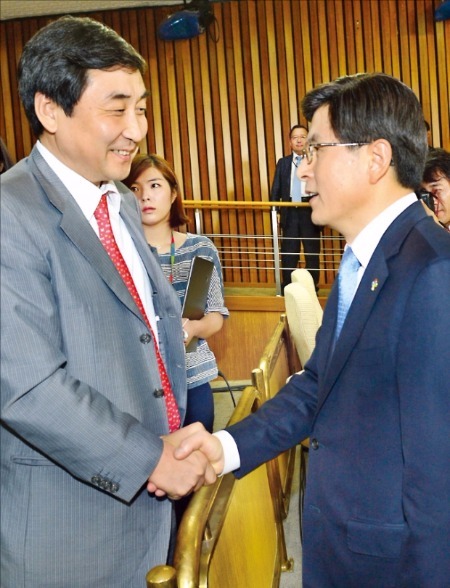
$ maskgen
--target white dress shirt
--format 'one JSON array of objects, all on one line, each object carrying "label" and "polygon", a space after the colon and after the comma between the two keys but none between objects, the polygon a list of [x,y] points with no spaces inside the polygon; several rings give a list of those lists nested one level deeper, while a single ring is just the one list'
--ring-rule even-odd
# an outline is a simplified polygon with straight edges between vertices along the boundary
[{"label": "white dress shirt", "polygon": [[[293,192],[293,182],[296,177],[297,169],[298,165],[300,165],[302,158],[302,156],[297,154],[294,151],[292,154],[291,172],[290,185],[290,189],[291,199],[293,202],[296,201],[292,196]],[[300,184],[300,198],[299,202],[301,202],[303,197],[305,196],[305,187],[306,183],[302,180],[298,180]],[[296,166],[295,162],[297,157],[299,157],[299,162]]]},{"label": "white dress shirt", "polygon": [[350,244],[354,253],[361,265],[358,271],[358,286],[374,252],[378,244],[386,230],[399,215],[409,206],[418,200],[415,193],[410,193],[397,200],[372,220],[356,237]]},{"label": "white dress shirt", "polygon": [[105,183],[99,188],[64,164],[51,153],[39,140],[37,147],[43,158],[65,186],[76,202],[95,233],[99,236],[98,226],[94,214],[103,193],[108,192],[107,200],[112,230],[118,246],[131,274],[156,338],[158,333],[157,324],[158,318],[155,314],[150,281],[147,272],[128,230],[120,215],[121,197],[114,183]]}]

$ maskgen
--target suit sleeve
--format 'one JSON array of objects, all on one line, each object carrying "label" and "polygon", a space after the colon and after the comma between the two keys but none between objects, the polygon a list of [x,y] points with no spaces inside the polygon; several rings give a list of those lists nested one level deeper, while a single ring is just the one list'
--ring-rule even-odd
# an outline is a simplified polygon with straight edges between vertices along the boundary
[{"label": "suit sleeve", "polygon": [[294,446],[309,436],[316,411],[317,403],[317,375],[315,371],[315,360],[314,352],[302,373],[294,374],[287,384],[278,392],[276,396],[263,404],[255,413],[226,429],[233,436],[238,448],[241,466],[234,473],[239,479],[260,465]]},{"label": "suit sleeve", "polygon": [[277,163],[274,178],[271,189],[270,200],[274,202],[281,201],[282,199],[282,174],[281,170],[282,166],[282,158]]},{"label": "suit sleeve", "polygon": [[402,445],[404,460],[403,491],[403,508],[408,530],[405,552],[408,559],[402,567],[412,577],[402,578],[401,585],[443,586],[448,584],[450,569],[450,557],[448,549],[450,542],[450,382],[449,378],[450,352],[449,338],[450,330],[450,259],[442,259],[425,267],[419,276],[411,292],[405,313],[398,346],[398,376]]},{"label": "suit sleeve", "polygon": [[[59,311],[58,294],[54,289],[55,276],[52,272],[50,252],[37,245],[35,236],[40,230],[28,231],[20,217],[20,203],[12,210],[2,203],[1,313],[2,319],[2,335],[1,356],[2,422],[30,448],[66,470],[76,478],[91,483],[94,474],[101,472],[108,478],[119,483],[120,489],[116,495],[128,502],[139,491],[158,462],[162,452],[162,443],[159,437],[93,386],[72,376]],[[82,335],[71,329],[72,341]],[[95,373],[96,365],[85,367]]]}]

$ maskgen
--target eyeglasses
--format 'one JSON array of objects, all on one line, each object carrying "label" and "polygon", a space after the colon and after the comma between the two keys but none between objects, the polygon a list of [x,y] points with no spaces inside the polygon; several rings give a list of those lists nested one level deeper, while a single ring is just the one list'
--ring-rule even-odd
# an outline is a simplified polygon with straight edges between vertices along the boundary
[{"label": "eyeglasses", "polygon": [[320,148],[325,147],[341,146],[352,147],[350,146],[358,147],[369,144],[371,143],[365,142],[341,143],[332,142],[330,143],[317,143],[309,144],[307,143],[302,151],[302,155],[306,158],[308,164],[312,163],[314,152],[319,150]]}]

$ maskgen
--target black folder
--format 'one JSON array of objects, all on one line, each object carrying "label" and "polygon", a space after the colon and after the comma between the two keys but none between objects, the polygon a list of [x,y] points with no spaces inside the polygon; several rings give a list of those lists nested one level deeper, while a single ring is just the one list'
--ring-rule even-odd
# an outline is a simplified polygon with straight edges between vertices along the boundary
[{"label": "black folder", "polygon": [[[204,316],[209,288],[214,265],[213,261],[199,257],[195,257],[192,261],[186,289],[182,312],[182,317],[194,320],[199,320]],[[198,337],[193,337],[186,349],[187,352],[195,351],[197,346]]]}]

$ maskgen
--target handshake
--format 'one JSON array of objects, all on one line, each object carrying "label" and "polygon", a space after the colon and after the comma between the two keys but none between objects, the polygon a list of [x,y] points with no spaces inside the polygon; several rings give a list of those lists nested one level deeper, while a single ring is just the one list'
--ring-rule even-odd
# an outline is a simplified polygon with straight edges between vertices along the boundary
[{"label": "handshake", "polygon": [[178,499],[195,491],[204,485],[209,485],[215,482],[218,475],[222,473],[224,466],[224,455],[222,445],[218,438],[206,431],[202,424],[197,422],[176,431],[162,438],[164,446],[162,455],[157,465],[148,479],[147,490],[159,497],[167,496],[172,499]]}]

